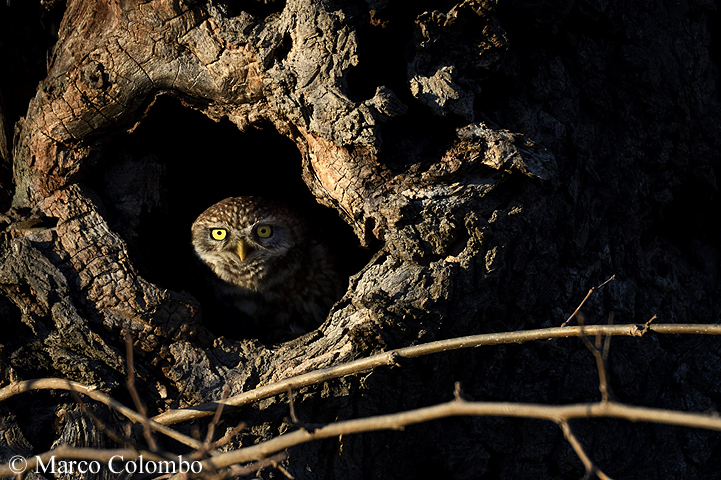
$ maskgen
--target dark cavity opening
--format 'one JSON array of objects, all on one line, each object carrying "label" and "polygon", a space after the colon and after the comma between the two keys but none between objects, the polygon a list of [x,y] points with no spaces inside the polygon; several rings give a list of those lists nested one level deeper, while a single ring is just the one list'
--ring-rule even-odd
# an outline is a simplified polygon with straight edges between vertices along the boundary
[{"label": "dark cavity opening", "polygon": [[190,229],[193,222],[206,208],[227,197],[247,195],[255,195],[279,200],[292,206],[323,233],[337,260],[342,275],[349,276],[358,271],[369,260],[370,252],[359,247],[359,242],[348,225],[342,220],[336,211],[318,204],[301,178],[301,155],[294,143],[280,135],[271,125],[241,133],[230,121],[214,122],[201,113],[185,107],[174,97],[162,96],[155,103],[146,117],[132,133],[121,135],[104,145],[92,170],[82,182],[93,189],[105,209],[104,216],[112,229],[126,240],[133,263],[143,277],[161,287],[194,294]]}]

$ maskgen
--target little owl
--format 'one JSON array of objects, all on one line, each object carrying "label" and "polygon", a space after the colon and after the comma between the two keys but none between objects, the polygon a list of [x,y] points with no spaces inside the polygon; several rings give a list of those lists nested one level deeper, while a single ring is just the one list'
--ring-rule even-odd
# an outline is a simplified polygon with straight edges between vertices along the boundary
[{"label": "little owl", "polygon": [[[318,240],[305,221],[292,210],[283,204],[258,197],[245,196],[225,199],[207,209],[192,224],[192,243],[197,256],[212,273],[204,280],[210,290],[214,305],[209,311],[219,311],[218,307],[238,311],[246,315],[253,321],[255,329],[243,324],[236,329],[269,335],[277,339],[279,334],[299,334],[317,327],[325,318],[334,302],[340,298],[343,287],[326,246]],[[226,315],[224,320],[230,324],[247,320],[236,314]]]}]

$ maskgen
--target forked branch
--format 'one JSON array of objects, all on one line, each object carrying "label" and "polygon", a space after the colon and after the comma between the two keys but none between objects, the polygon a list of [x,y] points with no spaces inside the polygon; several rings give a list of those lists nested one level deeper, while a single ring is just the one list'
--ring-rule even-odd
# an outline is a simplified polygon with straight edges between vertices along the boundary
[{"label": "forked branch", "polygon": [[471,402],[455,399],[443,404],[397,413],[337,422],[310,431],[302,429],[274,438],[263,443],[221,454],[203,462],[204,469],[218,469],[232,465],[258,460],[289,448],[306,442],[356,433],[384,430],[398,430],[413,424],[454,416],[497,416],[548,420],[558,424],[574,419],[587,418],[612,418],[709,429],[721,431],[721,417],[706,414],[681,412],[668,410],[631,406],[613,402],[602,402],[561,406],[500,402]]},{"label": "forked branch", "polygon": [[[608,353],[608,340],[601,350],[601,336],[620,335],[641,336],[650,330],[660,333],[705,334],[721,334],[721,325],[651,325],[649,321],[644,325],[617,325],[568,327],[470,336],[403,348],[375,356],[292,378],[217,402],[158,416],[153,420],[128,408],[99,391],[81,384],[62,379],[42,379],[15,383],[0,389],[0,402],[19,393],[42,389],[61,389],[88,396],[115,409],[130,419],[145,426],[149,430],[158,431],[196,449],[197,458],[209,453],[214,456],[201,462],[205,473],[224,477],[247,468],[237,466],[254,461],[257,468],[268,463],[264,460],[290,447],[311,441],[356,433],[390,429],[401,429],[408,425],[454,416],[500,416],[549,420],[558,424],[586,467],[588,473],[607,478],[588,458],[567,425],[570,419],[604,417],[691,427],[721,430],[721,417],[709,415],[630,406],[610,401],[606,395],[597,403],[555,406],[501,402],[470,402],[464,400],[457,385],[453,401],[438,405],[399,413],[318,425],[311,429],[303,428],[256,445],[224,453],[211,449],[212,431],[203,443],[181,434],[157,421],[164,419],[169,423],[215,414],[212,428],[218,422],[224,405],[242,405],[299,387],[315,384],[345,375],[366,371],[382,365],[395,365],[399,357],[409,358],[457,349],[506,343],[522,343],[533,340],[579,336],[589,344],[588,335],[597,335],[597,346],[591,346],[597,357],[601,357],[599,376],[603,382],[603,363]],[[133,449],[125,450],[77,449],[62,447],[34,458],[28,465],[34,464],[51,456],[60,457],[108,460],[120,452],[128,458],[135,458],[142,453],[149,458],[169,458],[167,454],[158,455]],[[9,465],[0,465],[0,476],[13,474]]]},{"label": "forked branch", "polygon": [[[721,335],[721,324],[664,324],[648,325],[627,324],[625,325],[595,325],[549,328],[532,330],[475,335],[439,341],[393,350],[333,367],[315,371],[293,377],[230,397],[222,403],[237,407],[287,392],[289,388],[294,390],[349,375],[369,371],[382,366],[395,366],[400,358],[413,358],[448,351],[490,345],[519,343],[557,338],[582,337],[583,335],[626,336],[640,337],[649,331],[662,334],[692,334]],[[154,422],[165,425],[170,425],[213,415],[219,402],[211,402],[184,409],[172,410],[153,417]]]}]

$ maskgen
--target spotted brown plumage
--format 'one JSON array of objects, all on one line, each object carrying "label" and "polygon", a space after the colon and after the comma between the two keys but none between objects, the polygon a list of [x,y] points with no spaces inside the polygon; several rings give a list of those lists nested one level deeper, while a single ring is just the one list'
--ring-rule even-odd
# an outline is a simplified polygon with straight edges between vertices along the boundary
[{"label": "spotted brown plumage", "polygon": [[213,293],[213,301],[240,311],[238,322],[251,319],[257,328],[265,332],[281,331],[295,334],[314,329],[325,319],[333,303],[340,297],[343,287],[327,248],[314,234],[304,219],[286,205],[259,197],[230,197],[210,207],[197,218],[191,227],[193,248],[197,256],[207,268],[208,274],[204,280]]}]

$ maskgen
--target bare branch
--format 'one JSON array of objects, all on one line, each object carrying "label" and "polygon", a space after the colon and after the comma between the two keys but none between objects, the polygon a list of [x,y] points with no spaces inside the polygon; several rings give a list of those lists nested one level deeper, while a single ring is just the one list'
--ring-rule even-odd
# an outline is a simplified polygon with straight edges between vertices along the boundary
[{"label": "bare branch", "polygon": [[615,274],[609,278],[601,284],[595,287],[592,287],[582,301],[575,310],[561,326],[561,327],[565,327],[576,315],[594,291],[601,288],[611,281],[611,280],[615,279]]},{"label": "bare branch", "polygon": [[[564,327],[475,335],[444,340],[398,349],[293,377],[228,398],[224,403],[233,406],[242,406],[286,392],[289,388],[296,389],[349,375],[368,371],[378,367],[396,365],[398,357],[411,358],[447,351],[489,345],[520,343],[557,338],[579,337],[585,334],[593,335],[597,334],[641,337],[649,330],[664,334],[698,334],[721,335],[721,324],[661,324],[648,326],[628,324],[626,325],[596,325]],[[170,425],[212,415],[217,407],[217,402],[211,402],[184,409],[170,410],[154,417],[153,420],[164,425]]]},{"label": "bare branch", "polygon": [[498,402],[476,402],[458,401],[454,399],[448,403],[398,413],[332,423],[311,432],[303,429],[288,433],[259,444],[221,454],[202,462],[204,469],[217,469],[261,459],[288,448],[311,441],[355,433],[403,428],[408,425],[454,416],[498,416],[524,418],[545,419],[559,424],[575,418],[615,418],[690,427],[711,429],[721,431],[721,417],[697,413],[680,412],[627,405],[613,402],[559,406]]},{"label": "bare branch", "polygon": [[204,443],[206,449],[210,449],[213,439],[215,433],[215,429],[219,423],[225,403],[221,402],[228,398],[230,390],[229,384],[226,384],[223,389],[221,400],[215,413],[214,417],[209,425]]},{"label": "bare branch", "polygon": [[[603,358],[604,365],[607,365],[608,356],[610,351],[610,344],[612,336],[610,335],[606,335],[603,347],[603,354],[602,358]],[[608,325],[613,325],[615,315],[613,311],[610,311],[608,319]]]},{"label": "bare branch", "polygon": [[[596,361],[597,368],[599,379],[599,390],[601,393],[601,402],[609,402],[609,392],[605,364],[605,360],[601,352],[601,336],[600,332],[596,334],[596,345],[592,344],[584,333],[581,337],[583,342],[593,355]],[[584,327],[585,319],[582,313],[580,311],[577,315],[578,322],[582,328]]]},{"label": "bare branch", "polygon": [[[261,460],[285,449],[305,442],[347,434],[386,429],[402,429],[407,425],[450,416],[470,415],[485,416],[489,415],[544,419],[553,421],[560,425],[566,437],[584,464],[589,475],[596,474],[601,480],[610,478],[595,467],[570,429],[567,421],[574,418],[610,417],[721,430],[721,418],[715,416],[627,406],[609,401],[606,385],[604,362],[610,348],[607,340],[601,353],[601,334],[620,333],[610,325],[605,328],[582,325],[559,330],[573,331],[580,336],[595,356],[597,361],[602,399],[601,403],[563,406],[552,406],[525,404],[470,402],[463,400],[459,383],[455,385],[454,400],[445,404],[400,413],[334,423],[310,429],[305,428],[270,440],[257,445],[222,454],[215,451],[216,456],[203,462],[204,467],[213,473],[226,468],[221,477],[238,474],[238,464]],[[395,364],[398,356],[408,357],[448,350],[449,340],[421,346],[403,348],[377,357],[384,359],[390,364]],[[226,387],[221,401],[216,404],[215,416],[210,424],[206,440],[202,445],[202,452],[209,448],[215,426],[219,420],[228,392]],[[686,326],[680,331],[716,332],[718,325]],[[80,455],[84,449],[67,450],[59,449],[44,455]],[[287,384],[292,420],[298,422],[293,405],[292,386]],[[483,339],[486,343],[500,343],[495,335],[474,336],[476,341]],[[450,342],[458,348],[472,346],[466,340],[454,339]],[[590,344],[586,330],[593,330],[597,336],[597,345]],[[75,396],[81,386],[64,381]],[[152,422],[145,416],[145,423],[149,433]],[[102,456],[101,450],[91,450],[104,459],[113,455]],[[641,333],[649,328],[647,323],[642,329],[634,325]],[[128,372],[133,373],[131,354]],[[9,467],[0,465],[0,474]],[[545,329],[546,339],[550,330],[556,331],[560,329]],[[626,328],[623,334],[631,334],[631,329]],[[7,388],[0,390],[0,401],[3,394]],[[506,343],[512,338],[504,334]],[[613,319],[613,315],[609,315],[609,324]],[[578,320],[583,324],[582,315]],[[259,463],[254,468],[261,468]]]},{"label": "bare branch", "polygon": [[581,444],[572,431],[567,421],[562,421],[558,423],[563,432],[566,439],[572,447],[577,455],[584,465],[589,479],[591,475],[595,475],[602,480],[613,480],[595,466],[585,452]]},{"label": "bare branch", "polygon": [[[83,394],[114,409],[132,421],[140,424],[143,420],[141,415],[93,387],[89,387],[83,384],[65,379],[53,378],[38,379],[16,382],[0,389],[0,403],[16,395],[37,390],[68,390]],[[166,426],[149,419],[149,423],[152,429],[193,448],[202,449],[202,442],[180,433]]]},{"label": "bare branch", "polygon": [[290,418],[293,423],[300,426],[300,421],[297,416],[295,410],[294,399],[293,392],[290,386],[287,391],[289,408]]},{"label": "bare branch", "polygon": [[[716,430],[721,431],[721,416],[682,412],[625,405],[613,402],[551,406],[535,404],[496,402],[467,402],[454,399],[447,403],[398,413],[332,423],[312,431],[301,429],[252,446],[221,454],[201,462],[204,472],[212,472],[235,465],[261,460],[291,447],[312,441],[355,433],[394,429],[402,429],[408,425],[454,416],[498,416],[549,420],[558,424],[579,418],[614,418]],[[138,458],[141,453],[148,458],[164,459],[150,452],[139,452],[132,450],[73,449],[65,446],[39,456],[45,462],[53,455],[57,458],[97,459],[107,461],[114,455],[124,455],[126,460]],[[0,465],[0,476],[11,475],[11,471],[8,465]],[[30,469],[36,464],[36,457],[27,462]]]},{"label": "bare branch", "polygon": [[606,371],[603,358],[601,352],[584,337],[584,342],[588,348],[592,353],[595,359],[599,378],[599,390],[601,394],[601,401],[605,402],[609,401],[609,392]]},{"label": "bare branch", "polygon": [[290,418],[290,424],[309,431],[313,431],[318,428],[321,428],[327,424],[313,424],[301,422],[298,416],[295,408],[295,404],[293,392],[291,388],[288,388],[287,394],[288,398]]},{"label": "bare branch", "polygon": [[454,399],[457,401],[464,401],[464,400],[460,383],[458,381],[454,383]]},{"label": "bare branch", "polygon": [[125,333],[127,368],[127,387],[131,395],[137,411],[141,416],[141,423],[143,427],[143,434],[152,452],[158,451],[158,447],[152,432],[147,414],[147,410],[141,400],[135,386],[135,375],[133,351],[133,337],[128,333]]},{"label": "bare branch", "polygon": [[[379,366],[395,365],[398,357],[411,358],[446,351],[488,345],[519,343],[556,338],[578,337],[587,334],[641,336],[650,330],[662,334],[698,334],[721,335],[721,324],[671,324],[641,325],[631,324],[627,325],[595,325],[553,328],[477,335],[439,341],[395,350],[350,362],[345,364],[289,378],[280,382],[260,387],[220,402],[213,402],[181,410],[172,410],[147,421],[152,429],[200,451],[204,448],[202,442],[173,430],[168,425],[212,415],[216,412],[219,404],[241,406],[285,392],[289,388],[295,389],[348,375],[371,370]],[[94,388],[64,379],[47,378],[17,382],[0,389],[0,402],[18,394],[45,389],[74,390],[109,406],[136,423],[144,422],[141,415]],[[241,423],[230,435],[220,440],[225,442],[243,428]]]},{"label": "bare branch", "polygon": [[243,430],[246,426],[245,422],[241,422],[235,427],[229,431],[221,438],[215,442],[214,441],[213,447],[217,449],[222,447],[231,441],[239,432]]},{"label": "bare branch", "polygon": [[[280,468],[279,463],[285,460],[288,456],[287,452],[283,452],[256,462],[251,463],[245,466],[233,466],[223,475],[221,475],[217,478],[225,478],[239,476],[245,476],[257,472],[261,469],[270,466],[277,468]],[[294,478],[286,474],[288,473],[283,469],[284,474],[290,478]]]}]

